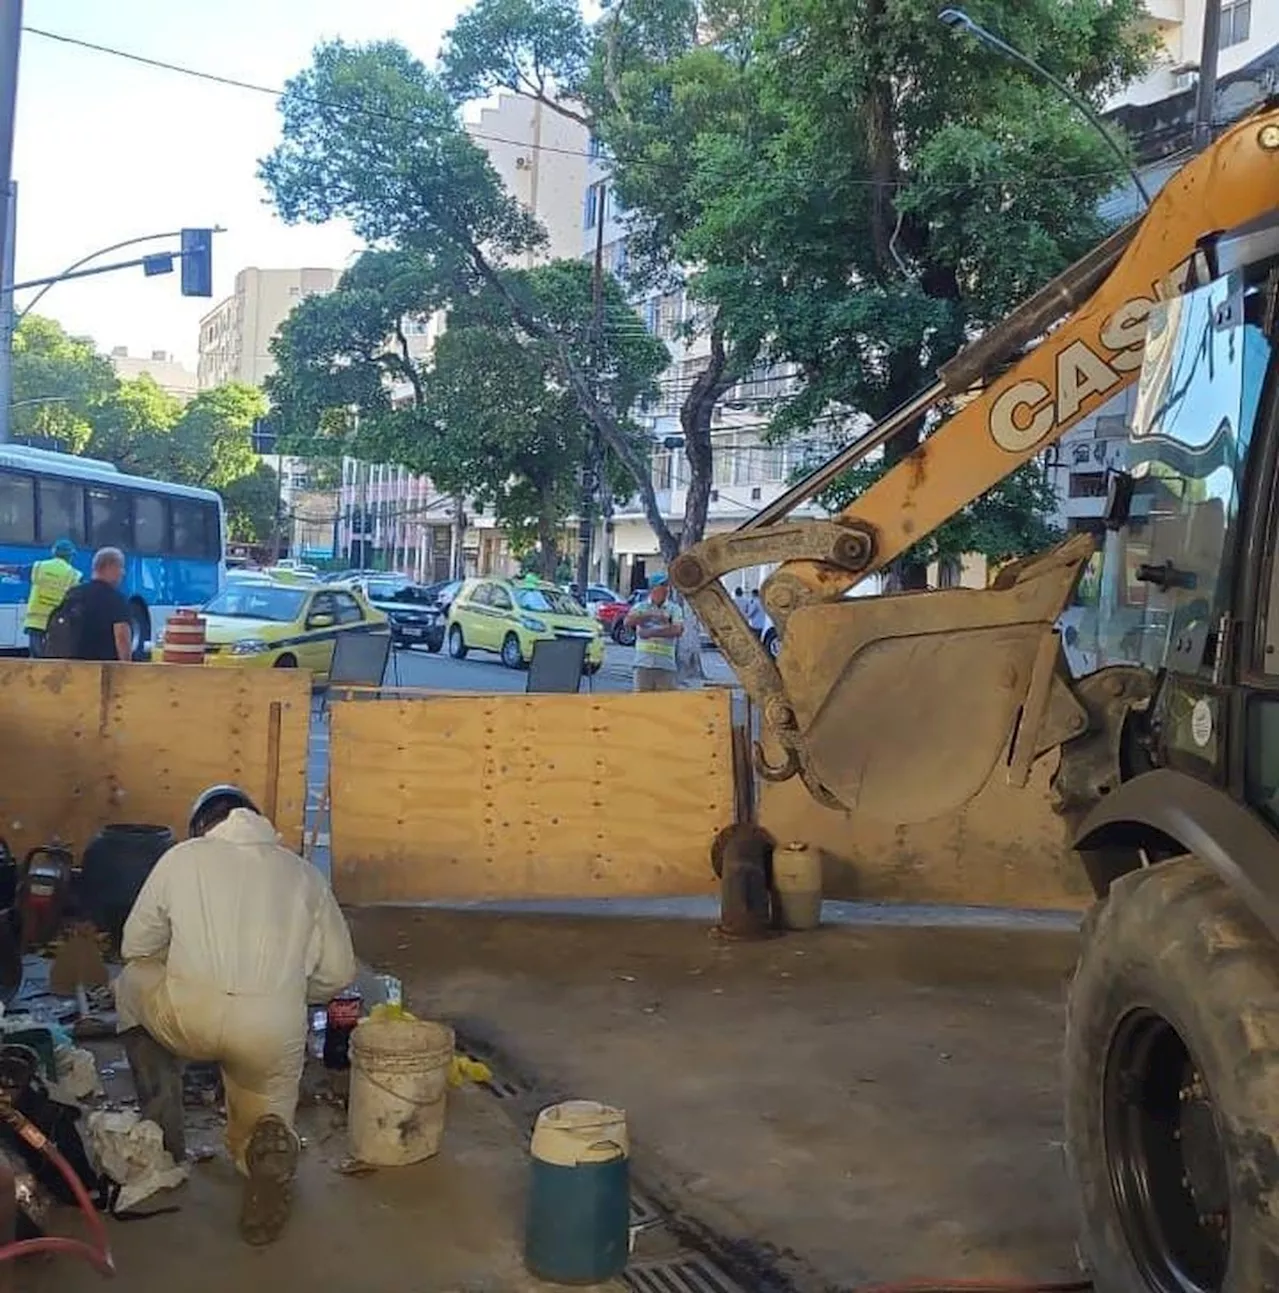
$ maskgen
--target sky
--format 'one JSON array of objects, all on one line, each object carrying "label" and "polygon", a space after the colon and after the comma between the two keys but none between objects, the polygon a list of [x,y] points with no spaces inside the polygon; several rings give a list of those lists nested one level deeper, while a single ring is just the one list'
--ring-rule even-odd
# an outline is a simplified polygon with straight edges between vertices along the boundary
[{"label": "sky", "polygon": [[[140,268],[54,286],[36,308],[78,335],[90,335],[104,352],[123,344],[135,355],[167,350],[195,370],[199,318],[230,292],[240,268],[343,267],[360,245],[345,225],[287,226],[276,217],[256,176],[257,162],[273,148],[280,134],[274,97],[219,85],[48,40],[28,31],[22,37],[13,173],[19,185],[15,281],[57,274],[85,254],[125,239],[187,227],[226,226],[214,239],[214,297],[207,299],[181,297],[177,273],[145,279]],[[355,41],[394,38],[428,61],[467,0],[97,0],[25,0],[24,25],[275,88],[306,66],[316,43],[336,36]],[[174,246],[176,238],[105,256],[104,263]],[[19,310],[32,293],[17,295]]]}]

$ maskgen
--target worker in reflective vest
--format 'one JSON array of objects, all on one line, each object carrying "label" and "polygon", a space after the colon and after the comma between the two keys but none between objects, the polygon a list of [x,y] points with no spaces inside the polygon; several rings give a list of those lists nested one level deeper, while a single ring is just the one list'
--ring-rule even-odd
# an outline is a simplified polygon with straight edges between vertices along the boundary
[{"label": "worker in reflective vest", "polygon": [[76,550],[69,539],[60,539],[53,545],[51,558],[33,564],[31,572],[31,586],[24,625],[28,639],[31,656],[37,658],[43,655],[44,642],[49,619],[61,603],[69,590],[80,582],[80,573],[70,564]]}]

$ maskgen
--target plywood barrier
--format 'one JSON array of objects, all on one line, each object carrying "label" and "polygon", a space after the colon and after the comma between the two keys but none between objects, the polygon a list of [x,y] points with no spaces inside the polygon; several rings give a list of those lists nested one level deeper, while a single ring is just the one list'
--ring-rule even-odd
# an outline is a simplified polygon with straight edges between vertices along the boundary
[{"label": "plywood barrier", "polygon": [[645,695],[477,695],[395,700],[354,700],[336,703],[331,710],[331,839],[334,887],[344,903],[497,898],[667,896],[707,893],[713,885],[708,853],[715,834],[733,818],[733,791],[729,693],[709,690]]},{"label": "plywood barrier", "polygon": [[0,832],[16,853],[57,838],[80,850],[105,823],[164,823],[183,834],[193,797],[210,784],[227,781],[242,786],[273,819],[286,842],[300,848],[305,807],[310,675],[291,671],[207,669],[154,664],[112,665],[0,659]]},{"label": "plywood barrier", "polygon": [[1025,908],[1076,909],[1088,905],[1093,897],[1080,863],[1068,847],[1065,826],[1050,806],[1048,782],[1057,758],[1053,754],[1036,763],[1026,788],[1009,787],[1000,766],[980,793],[961,810],[924,823],[897,826],[818,806],[797,777],[783,783],[763,784],[760,793],[759,821],[780,840],[801,840],[824,851],[824,892],[832,898],[913,903],[967,904]]}]

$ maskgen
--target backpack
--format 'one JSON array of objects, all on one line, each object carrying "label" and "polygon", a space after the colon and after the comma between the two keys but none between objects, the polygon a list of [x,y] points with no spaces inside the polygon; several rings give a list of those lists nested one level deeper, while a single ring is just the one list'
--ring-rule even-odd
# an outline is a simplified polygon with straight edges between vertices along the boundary
[{"label": "backpack", "polygon": [[70,590],[49,618],[42,654],[42,658],[67,659],[78,659],[82,648],[84,607],[83,602],[83,585],[78,585]]}]

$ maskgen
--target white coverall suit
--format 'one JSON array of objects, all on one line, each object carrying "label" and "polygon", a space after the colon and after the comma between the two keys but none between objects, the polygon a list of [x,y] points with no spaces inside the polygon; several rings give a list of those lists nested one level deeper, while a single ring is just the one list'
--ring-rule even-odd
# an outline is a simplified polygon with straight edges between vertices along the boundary
[{"label": "white coverall suit", "polygon": [[292,1127],[306,1047],[308,1002],[322,1005],[354,980],[356,967],[347,924],[323,876],[309,863],[281,845],[270,820],[241,807],[202,837],[177,844],[158,861],[138,896],[124,929],[122,953],[127,963],[115,986],[120,1032],[140,1025],[161,1045],[182,1059],[220,1063],[228,1112],[227,1143],[236,1165],[244,1171],[244,1150],[257,1120],[274,1113]]}]

